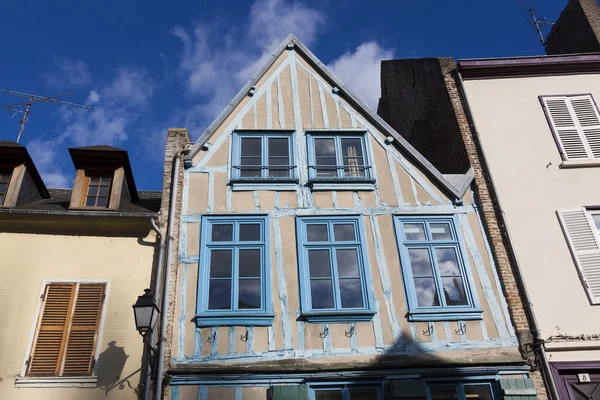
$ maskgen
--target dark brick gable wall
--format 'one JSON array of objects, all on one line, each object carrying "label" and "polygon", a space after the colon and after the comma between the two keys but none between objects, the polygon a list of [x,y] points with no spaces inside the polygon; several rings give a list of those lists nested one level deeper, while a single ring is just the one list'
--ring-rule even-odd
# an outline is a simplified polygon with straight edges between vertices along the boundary
[{"label": "dark brick gable wall", "polygon": [[596,0],[570,0],[560,17],[548,36],[546,46],[546,53],[549,55],[578,53],[600,52],[600,6]]}]

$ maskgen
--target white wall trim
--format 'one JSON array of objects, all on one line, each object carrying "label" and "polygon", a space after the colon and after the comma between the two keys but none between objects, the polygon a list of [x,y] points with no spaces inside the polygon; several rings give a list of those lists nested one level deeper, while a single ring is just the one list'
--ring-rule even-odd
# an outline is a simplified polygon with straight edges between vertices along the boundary
[{"label": "white wall trim", "polygon": [[69,388],[96,388],[97,386],[98,380],[96,376],[92,376],[88,377],[63,377],[41,378],[16,378],[15,383],[15,387],[20,388],[56,388],[60,387]]}]

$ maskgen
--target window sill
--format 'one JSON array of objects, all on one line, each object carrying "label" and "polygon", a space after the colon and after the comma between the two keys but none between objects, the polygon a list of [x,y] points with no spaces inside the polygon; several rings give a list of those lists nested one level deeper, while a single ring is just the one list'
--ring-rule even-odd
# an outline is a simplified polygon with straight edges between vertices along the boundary
[{"label": "window sill", "polygon": [[88,377],[20,377],[15,379],[15,387],[20,388],[64,388],[68,387],[77,388],[97,388],[98,378],[95,376],[90,376]]},{"label": "window sill", "polygon": [[445,321],[470,320],[483,320],[482,312],[484,311],[480,309],[468,309],[466,310],[453,310],[445,311],[447,310],[427,311],[414,311],[408,313],[408,321],[413,322]]},{"label": "window sill", "polygon": [[215,316],[199,315],[195,317],[195,322],[197,327],[233,326],[272,326],[274,317],[274,314],[263,314],[261,315],[221,315]]},{"label": "window sill", "polygon": [[352,191],[370,191],[374,190],[375,179],[363,179],[359,180],[355,179],[342,179],[334,180],[330,179],[324,180],[316,179],[312,179],[307,182],[313,191],[341,191],[345,190]]},{"label": "window sill", "polygon": [[310,323],[327,323],[350,322],[371,321],[376,312],[370,311],[356,311],[351,313],[327,312],[326,313],[320,312],[305,312],[301,314],[300,319]]},{"label": "window sill", "polygon": [[600,160],[596,159],[591,159],[587,160],[568,160],[564,161],[560,164],[560,168],[575,168],[596,167],[600,167]]},{"label": "window sill", "polygon": [[298,185],[298,180],[267,180],[269,181],[262,180],[258,180],[254,181],[250,180],[239,180],[233,181],[233,179],[230,183],[233,191],[243,191],[266,190],[289,191],[293,191],[297,190]]}]

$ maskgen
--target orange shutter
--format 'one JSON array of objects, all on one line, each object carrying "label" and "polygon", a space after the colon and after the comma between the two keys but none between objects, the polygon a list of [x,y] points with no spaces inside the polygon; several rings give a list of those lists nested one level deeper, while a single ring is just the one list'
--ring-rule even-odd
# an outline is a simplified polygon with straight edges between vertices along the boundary
[{"label": "orange shutter", "polygon": [[104,284],[79,284],[78,292],[76,301],[66,348],[65,360],[63,370],[61,375],[66,376],[81,376],[90,375],[92,371],[92,361],[96,344],[98,328],[100,320],[101,313],[104,294]]},{"label": "orange shutter", "polygon": [[27,375],[32,376],[81,376],[90,375],[92,371],[92,362],[104,295],[104,284],[87,284],[61,283],[47,285],[44,297],[43,308],[38,326]]}]

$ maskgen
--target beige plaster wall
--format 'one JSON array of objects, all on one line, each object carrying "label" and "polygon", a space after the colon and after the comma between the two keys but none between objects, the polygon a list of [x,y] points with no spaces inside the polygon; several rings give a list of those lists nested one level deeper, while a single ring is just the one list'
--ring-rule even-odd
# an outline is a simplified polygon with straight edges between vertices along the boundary
[{"label": "beige plaster wall", "polygon": [[[142,352],[142,341],[135,328],[131,305],[149,284],[152,267],[155,237],[146,228],[140,237],[85,236],[85,229],[73,228],[79,232],[71,235],[12,233],[0,232],[0,254],[2,254],[0,288],[0,399],[22,400],[37,399],[137,399],[134,389],[139,383]],[[14,388],[15,380],[21,373],[34,323],[43,282],[52,279],[107,281],[107,296],[104,304],[105,316],[101,326],[99,341],[99,350],[94,357],[101,357],[111,343],[122,350],[112,348],[106,355],[112,355],[108,364],[97,364],[97,375],[102,377],[99,381],[102,387],[85,389],[79,388]],[[122,386],[111,387],[117,377]],[[120,231],[115,226],[114,233]]]},{"label": "beige plaster wall", "polygon": [[[600,97],[600,74],[536,77],[466,81],[465,85],[472,112],[513,243],[533,304],[543,338],[560,333],[572,335],[600,333],[600,306],[591,306],[580,280],[556,214],[556,210],[600,205],[600,168],[561,168],[561,157],[538,97],[542,95],[552,95],[592,93],[597,102]],[[561,360],[565,359],[566,353],[553,356]]]}]

